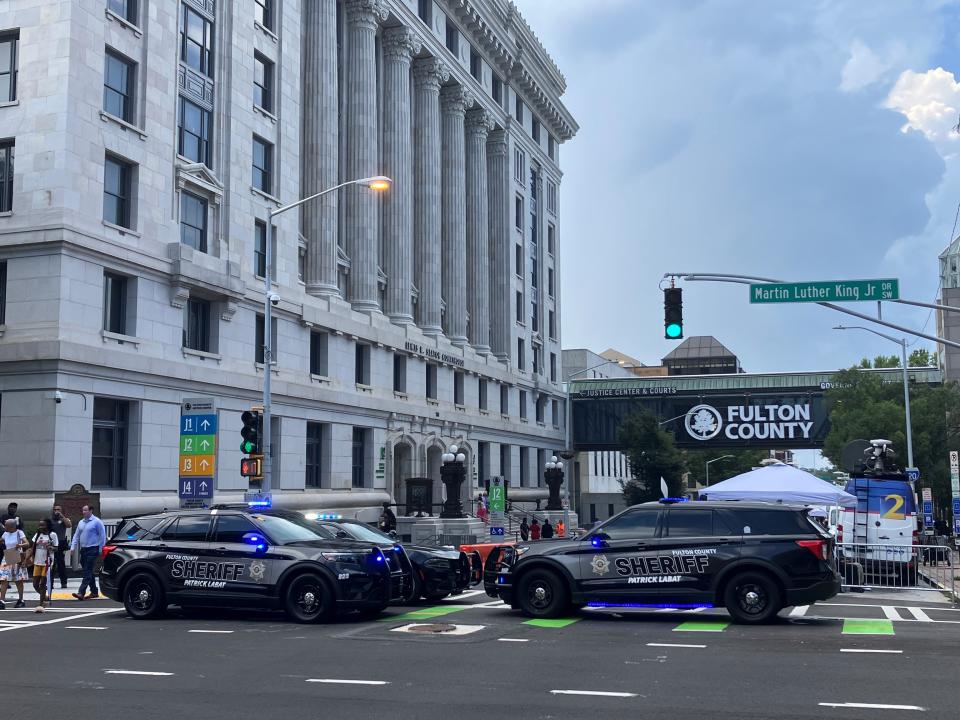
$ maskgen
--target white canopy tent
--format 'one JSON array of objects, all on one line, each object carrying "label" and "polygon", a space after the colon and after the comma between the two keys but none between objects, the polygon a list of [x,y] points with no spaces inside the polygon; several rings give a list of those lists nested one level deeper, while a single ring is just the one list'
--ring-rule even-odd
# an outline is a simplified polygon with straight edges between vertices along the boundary
[{"label": "white canopy tent", "polygon": [[851,507],[857,505],[857,498],[839,487],[824,481],[810,473],[782,463],[776,463],[747,472],[705,488],[699,491],[700,498],[708,500],[745,500],[792,503],[810,505]]}]

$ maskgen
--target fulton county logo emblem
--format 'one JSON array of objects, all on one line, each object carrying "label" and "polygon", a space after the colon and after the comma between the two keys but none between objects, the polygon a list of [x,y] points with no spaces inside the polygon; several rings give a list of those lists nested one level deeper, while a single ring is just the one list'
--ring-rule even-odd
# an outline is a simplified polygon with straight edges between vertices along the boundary
[{"label": "fulton county logo emblem", "polygon": [[250,578],[255,582],[263,582],[265,571],[265,563],[259,560],[255,560],[250,564],[249,571]]},{"label": "fulton county logo emblem", "polygon": [[606,556],[601,554],[602,555],[595,555],[591,563],[593,573],[597,575],[606,575],[610,570],[610,562]]},{"label": "fulton county logo emblem", "polygon": [[706,441],[714,438],[720,433],[722,424],[721,414],[713,406],[702,404],[690,408],[685,418],[685,425],[688,435],[697,440]]}]

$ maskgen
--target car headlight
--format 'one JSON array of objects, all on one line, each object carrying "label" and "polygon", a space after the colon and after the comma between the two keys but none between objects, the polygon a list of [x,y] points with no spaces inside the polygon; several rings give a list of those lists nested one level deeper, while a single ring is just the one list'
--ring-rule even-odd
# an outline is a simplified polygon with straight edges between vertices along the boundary
[{"label": "car headlight", "polygon": [[328,561],[337,562],[344,564],[362,565],[364,561],[364,556],[355,552],[337,552],[325,552],[321,553],[322,557]]},{"label": "car headlight", "polygon": [[423,563],[425,567],[434,569],[443,570],[450,569],[449,561],[443,558],[431,558]]},{"label": "car headlight", "polygon": [[530,550],[530,546],[518,546],[514,548],[514,558],[519,559],[523,555]]}]

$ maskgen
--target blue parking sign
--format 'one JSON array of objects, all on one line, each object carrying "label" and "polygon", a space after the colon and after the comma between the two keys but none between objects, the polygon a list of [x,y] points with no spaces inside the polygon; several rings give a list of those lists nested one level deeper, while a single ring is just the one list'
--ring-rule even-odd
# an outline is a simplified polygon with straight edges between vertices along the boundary
[{"label": "blue parking sign", "polygon": [[955,516],[960,516],[960,497],[953,497],[953,511]]}]

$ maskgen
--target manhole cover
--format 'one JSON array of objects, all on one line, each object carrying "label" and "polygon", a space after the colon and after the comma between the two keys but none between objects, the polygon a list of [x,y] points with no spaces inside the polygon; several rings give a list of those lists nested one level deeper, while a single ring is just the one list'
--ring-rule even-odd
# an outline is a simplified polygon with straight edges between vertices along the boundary
[{"label": "manhole cover", "polygon": [[441,633],[452,632],[456,630],[457,626],[453,624],[421,624],[417,625],[413,625],[408,628],[408,632],[421,633]]}]

